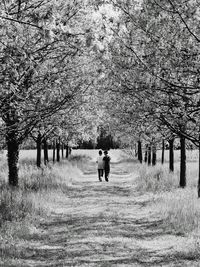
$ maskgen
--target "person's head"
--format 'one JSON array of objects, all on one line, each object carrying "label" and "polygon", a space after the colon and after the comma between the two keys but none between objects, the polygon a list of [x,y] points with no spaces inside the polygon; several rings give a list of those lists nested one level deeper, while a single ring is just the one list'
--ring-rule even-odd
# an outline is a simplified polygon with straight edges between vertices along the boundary
[{"label": "person's head", "polygon": [[99,151],[99,155],[101,156],[102,155],[102,151],[100,149]]},{"label": "person's head", "polygon": [[107,155],[108,153],[107,149],[106,151],[105,149],[104,154]]}]

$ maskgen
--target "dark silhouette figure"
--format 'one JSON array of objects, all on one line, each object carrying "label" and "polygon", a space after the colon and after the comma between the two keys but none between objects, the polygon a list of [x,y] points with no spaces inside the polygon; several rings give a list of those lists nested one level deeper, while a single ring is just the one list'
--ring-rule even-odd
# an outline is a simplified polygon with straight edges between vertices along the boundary
[{"label": "dark silhouette figure", "polygon": [[103,156],[104,166],[105,177],[105,181],[107,181],[108,183],[109,179],[108,181],[110,170],[110,161],[111,159],[109,155],[108,157],[108,151],[104,151],[104,158]]}]

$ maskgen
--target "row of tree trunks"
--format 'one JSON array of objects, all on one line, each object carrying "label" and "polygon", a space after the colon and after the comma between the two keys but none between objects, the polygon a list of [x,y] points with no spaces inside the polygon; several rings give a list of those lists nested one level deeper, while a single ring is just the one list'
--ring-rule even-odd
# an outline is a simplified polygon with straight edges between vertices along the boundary
[{"label": "row of tree trunks", "polygon": [[[145,148],[144,161],[149,165],[153,164],[151,165],[155,166],[157,162],[156,146],[155,145],[151,145],[153,146],[147,144]],[[174,149],[173,147],[174,143],[174,139],[170,139],[172,140],[169,140],[169,165],[170,171],[174,172]],[[161,163],[164,164],[164,160],[165,146],[165,142],[166,141],[162,140],[162,148]],[[141,152],[139,153],[142,153],[142,149]],[[141,145],[140,148],[141,150]],[[139,161],[139,158],[138,159]]]},{"label": "row of tree trunks", "polygon": [[152,164],[153,166],[156,165],[157,158],[156,151],[156,147],[154,144],[151,148],[151,145],[146,145],[145,149],[145,153],[144,158],[145,163],[149,163],[147,164],[150,165]]},{"label": "row of tree trunks", "polygon": [[39,169],[41,166],[41,160],[42,148],[42,144],[43,142],[44,158],[44,164],[47,165],[49,161],[48,152],[48,143],[46,137],[42,138],[41,133],[38,133],[37,140],[36,139],[37,147],[37,155],[36,164]]},{"label": "row of tree trunks", "polygon": [[[183,188],[186,186],[186,150],[185,137],[181,136],[180,139],[180,177],[179,186]],[[154,167],[156,164],[156,146],[154,145],[146,145],[145,154],[144,160],[150,165],[152,164]],[[174,172],[174,138],[169,139],[169,168],[170,172]],[[141,141],[138,141],[138,159],[142,164],[142,148]],[[162,150],[161,163],[164,164],[164,157],[165,143],[163,139],[162,144]],[[199,173],[198,193],[199,197],[200,195],[200,171]],[[199,153],[199,159],[200,157],[200,151]],[[200,165],[200,159],[199,161],[199,167]]]},{"label": "row of tree trunks", "polygon": [[[148,162],[148,165],[156,165],[156,147],[154,144],[151,149],[151,145],[146,145],[146,147],[144,159],[145,162]],[[143,159],[142,154],[142,146],[141,141],[138,141],[138,154],[137,152],[139,162],[142,163]]]},{"label": "row of tree trunks", "polygon": [[[181,136],[180,139],[180,176],[179,185],[182,189],[183,188],[186,186],[186,141],[184,136]],[[156,165],[156,148],[154,144],[152,147],[150,145],[146,145],[145,158],[145,162],[147,162],[149,166],[150,165]],[[171,138],[169,141],[169,168],[170,172],[174,172],[174,138]],[[162,144],[162,150],[161,163],[164,164],[164,157],[165,143],[163,139]],[[198,191],[198,195],[200,198],[200,170],[199,173]],[[200,165],[200,147],[199,149],[199,167]],[[139,152],[142,153],[142,152],[143,151]]]},{"label": "row of tree trunks", "polygon": [[[152,165],[156,165],[157,158],[156,155],[156,149],[155,145],[152,146],[152,150],[150,145],[146,145],[145,156],[145,162],[148,162],[148,165],[151,165],[152,162]],[[169,167],[170,171],[174,172],[174,139],[170,139],[172,140],[169,140]],[[162,150],[161,159],[161,163],[164,164],[165,145],[165,144],[164,140],[162,140]],[[152,154],[152,159],[151,157]]]},{"label": "row of tree trunks", "polygon": [[[42,148],[42,144],[43,142],[44,158],[44,164],[47,165],[49,161],[48,150],[48,143],[46,137],[42,138],[41,133],[38,133],[37,140],[37,158],[36,163],[39,168],[41,167],[41,160]],[[60,138],[59,138],[53,141],[53,162],[58,161],[56,162],[60,162],[61,157],[64,158],[64,149],[66,148],[66,152],[65,157],[68,158],[70,154],[71,149],[70,148],[68,145],[65,146],[63,142],[62,144]],[[61,156],[60,155],[61,152]]]}]

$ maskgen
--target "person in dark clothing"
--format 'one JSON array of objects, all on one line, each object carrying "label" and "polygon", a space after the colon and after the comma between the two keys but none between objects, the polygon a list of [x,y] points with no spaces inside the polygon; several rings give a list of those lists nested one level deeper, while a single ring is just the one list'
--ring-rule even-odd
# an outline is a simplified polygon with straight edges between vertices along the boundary
[{"label": "person in dark clothing", "polygon": [[104,158],[103,156],[104,166],[105,177],[105,181],[109,182],[108,181],[110,170],[110,161],[111,159],[109,155],[108,156],[108,151],[104,151]]}]

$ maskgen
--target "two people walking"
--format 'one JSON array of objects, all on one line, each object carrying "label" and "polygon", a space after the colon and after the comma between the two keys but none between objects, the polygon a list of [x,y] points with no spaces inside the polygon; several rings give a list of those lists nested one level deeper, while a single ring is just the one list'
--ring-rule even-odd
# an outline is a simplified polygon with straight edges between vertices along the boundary
[{"label": "two people walking", "polygon": [[110,161],[111,159],[109,155],[108,154],[108,150],[104,151],[104,156],[101,150],[99,151],[99,155],[97,159],[98,169],[98,177],[100,182],[102,181],[103,175],[104,173],[105,175],[105,181],[108,182],[110,170]]}]

